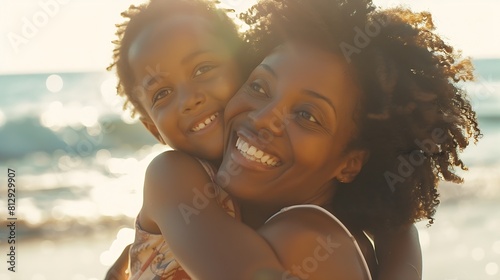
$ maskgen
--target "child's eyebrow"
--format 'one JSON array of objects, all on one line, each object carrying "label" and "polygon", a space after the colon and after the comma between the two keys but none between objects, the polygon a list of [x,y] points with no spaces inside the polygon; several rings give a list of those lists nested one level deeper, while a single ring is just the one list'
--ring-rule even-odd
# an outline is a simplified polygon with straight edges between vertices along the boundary
[{"label": "child's eyebrow", "polygon": [[158,83],[158,79],[162,79],[162,76],[159,74],[155,74],[155,75],[148,77],[146,77],[143,84],[146,89],[150,90],[152,89],[154,85]]},{"label": "child's eyebrow", "polygon": [[181,60],[181,64],[186,64],[191,60],[198,56],[199,56],[203,54],[214,52],[213,50],[207,49],[200,49],[202,50],[198,50],[191,53],[186,56]]}]

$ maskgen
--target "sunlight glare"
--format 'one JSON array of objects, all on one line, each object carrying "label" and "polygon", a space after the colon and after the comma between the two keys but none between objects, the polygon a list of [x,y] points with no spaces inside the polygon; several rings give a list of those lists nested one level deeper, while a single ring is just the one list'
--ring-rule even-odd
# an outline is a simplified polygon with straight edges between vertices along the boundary
[{"label": "sunlight glare", "polygon": [[122,112],[121,116],[121,120],[127,124],[134,124],[138,122],[138,118],[136,117],[132,117],[129,110],[126,110]]},{"label": "sunlight glare", "polygon": [[79,120],[82,125],[88,128],[88,127],[92,127],[96,125],[98,121],[98,112],[96,108],[95,107],[87,106],[88,107],[81,108],[80,112],[77,113],[81,116]]},{"label": "sunlight glare", "polygon": [[429,233],[425,230],[420,230],[419,233],[419,237],[422,249],[423,248],[425,248],[429,247],[430,243],[430,237]]},{"label": "sunlight glare", "polygon": [[116,77],[112,77],[107,79],[101,84],[100,89],[101,95],[105,103],[109,105],[113,111],[118,113],[122,112],[123,102],[123,100],[117,93],[116,87],[117,83],[117,79]]},{"label": "sunlight glare", "polygon": [[54,131],[56,131],[65,126],[63,118],[61,117],[63,112],[63,107],[62,103],[58,101],[53,101],[55,102],[50,103],[47,110],[43,113],[42,114],[40,118],[40,121],[43,126],[48,128]]},{"label": "sunlight glare", "polygon": [[32,198],[24,198],[19,201],[20,206],[18,212],[20,216],[22,216],[24,221],[33,226],[34,225],[39,225],[45,220],[43,216],[44,216],[41,209],[37,206],[35,200]]},{"label": "sunlight glare", "polygon": [[109,249],[101,253],[100,257],[100,261],[102,265],[108,266],[112,265],[127,245],[133,242],[135,233],[134,229],[128,228],[123,228],[118,231],[116,239],[112,243]]},{"label": "sunlight glare", "polygon": [[6,122],[5,114],[1,111],[3,110],[0,110],[0,127],[4,126]]}]

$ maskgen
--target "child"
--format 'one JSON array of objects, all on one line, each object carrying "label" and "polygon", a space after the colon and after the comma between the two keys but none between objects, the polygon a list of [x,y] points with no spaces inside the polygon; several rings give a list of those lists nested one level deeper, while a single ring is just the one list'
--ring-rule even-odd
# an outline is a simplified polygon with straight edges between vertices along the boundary
[{"label": "child", "polygon": [[[233,23],[222,10],[216,9],[211,2],[197,1],[153,0],[149,4],[131,8],[122,16],[130,18],[129,22],[119,26],[118,34],[119,40],[114,58],[119,78],[118,92],[126,96],[136,112],[140,114],[141,121],[145,126],[161,143],[168,145],[178,151],[165,153],[163,157],[175,159],[181,151],[190,155],[199,167],[203,166],[205,174],[212,176],[222,153],[223,141],[223,115],[225,105],[242,83],[244,61],[244,45]],[[180,279],[188,277],[176,262],[166,244],[146,202],[136,220],[136,238],[130,249],[130,260],[131,278],[136,279],[152,279],[157,276],[170,279]],[[220,190],[217,197],[221,206],[233,217],[237,214],[234,205],[224,192]],[[170,177],[174,175],[165,170],[165,181],[173,182]]]},{"label": "child", "polygon": [[[203,180],[210,182],[213,178],[213,167],[219,166],[223,143],[222,120],[225,105],[242,83],[248,65],[245,61],[245,45],[240,39],[233,24],[224,12],[213,7],[210,3],[202,1],[153,1],[150,4],[132,8],[122,15],[131,18],[129,22],[120,26],[118,32],[119,39],[115,57],[115,63],[120,81],[118,89],[120,93],[126,95],[134,110],[141,115],[141,120],[147,129],[162,143],[169,145],[178,151],[163,154],[153,161],[146,175],[146,181],[163,179],[160,184],[176,186],[177,179],[199,173],[205,173]],[[131,261],[130,267],[133,279],[152,279],[157,276],[168,279],[189,278],[174,258],[161,234],[168,231],[172,234],[177,234],[173,230],[156,222],[164,218],[160,215],[165,210],[154,209],[153,202],[164,191],[146,189],[143,208],[138,216],[136,224],[136,240],[130,249]],[[232,216],[238,216],[237,208],[222,190],[218,189],[217,202]],[[172,174],[168,168],[169,164],[183,167],[184,173]],[[197,218],[196,212],[187,212],[186,219]],[[405,244],[409,247],[419,241],[414,240]],[[115,266],[121,271],[120,262]],[[162,165],[165,169],[153,168]],[[179,211],[178,207],[169,211]]]}]

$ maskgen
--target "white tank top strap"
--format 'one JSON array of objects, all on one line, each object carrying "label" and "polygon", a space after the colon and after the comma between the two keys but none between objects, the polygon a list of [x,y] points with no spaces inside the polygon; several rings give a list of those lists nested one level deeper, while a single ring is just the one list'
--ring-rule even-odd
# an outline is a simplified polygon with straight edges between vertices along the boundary
[{"label": "white tank top strap", "polygon": [[207,161],[197,158],[196,158],[200,163],[203,167],[211,179],[212,182],[216,181],[215,180],[215,176],[216,172],[212,166]]},{"label": "white tank top strap", "polygon": [[336,223],[340,225],[342,229],[346,232],[353,242],[358,253],[361,259],[363,265],[367,274],[368,280],[372,280],[370,270],[362,252],[358,244],[358,243],[354,237],[343,223],[335,216],[330,212],[323,208],[317,205],[311,204],[304,204],[300,205],[295,205],[283,208],[268,219],[267,218],[266,223],[281,213],[285,212],[292,209],[305,208],[310,208],[318,210],[324,213],[334,220]]}]

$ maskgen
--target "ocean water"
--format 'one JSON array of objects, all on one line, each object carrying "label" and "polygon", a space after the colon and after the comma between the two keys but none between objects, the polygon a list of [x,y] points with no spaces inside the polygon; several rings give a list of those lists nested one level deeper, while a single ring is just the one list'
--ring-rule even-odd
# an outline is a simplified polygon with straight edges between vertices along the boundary
[{"label": "ocean water", "polygon": [[[140,208],[142,201],[142,184],[146,167],[154,156],[168,148],[157,143],[142,126],[122,111],[122,100],[115,95],[116,78],[108,73],[41,73],[33,74],[0,76],[0,170],[6,175],[8,167],[16,171],[16,215],[18,219],[17,238],[26,240],[36,238],[58,238],[83,235],[104,230],[116,230],[132,223]],[[464,161],[470,168],[469,173],[462,172],[466,183],[462,186],[443,184],[442,189],[442,203],[450,205],[458,201],[500,201],[500,88],[500,59],[475,60],[478,78],[476,82],[464,85],[477,112],[484,137],[477,145],[473,145],[464,152]],[[7,220],[6,177],[1,175],[2,179],[0,197],[0,220]],[[101,254],[101,263],[110,264],[115,255]],[[500,225],[494,228],[500,239]],[[0,236],[4,236],[4,228]]]}]

